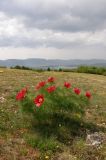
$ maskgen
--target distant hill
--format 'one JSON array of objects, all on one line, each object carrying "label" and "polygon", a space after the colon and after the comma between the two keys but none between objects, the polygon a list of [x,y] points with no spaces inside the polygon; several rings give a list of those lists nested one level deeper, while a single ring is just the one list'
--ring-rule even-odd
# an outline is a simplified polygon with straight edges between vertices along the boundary
[{"label": "distant hill", "polygon": [[99,59],[101,60],[95,59],[84,60],[78,59],[67,60],[55,59],[48,59],[50,60],[44,59],[23,59],[25,60],[21,59],[9,59],[7,60],[0,60],[0,66],[12,67],[16,66],[16,65],[29,67],[34,68],[45,68],[49,67],[53,68],[62,67],[67,67],[71,68],[72,67],[76,67],[82,65],[86,65],[90,66],[88,65],[95,66],[106,66],[106,60]]}]

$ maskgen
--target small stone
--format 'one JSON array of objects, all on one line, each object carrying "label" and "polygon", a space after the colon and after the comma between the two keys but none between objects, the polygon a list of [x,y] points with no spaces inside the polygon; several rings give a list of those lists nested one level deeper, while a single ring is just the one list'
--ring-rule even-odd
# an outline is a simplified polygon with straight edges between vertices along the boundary
[{"label": "small stone", "polygon": [[45,159],[49,159],[49,156],[45,156]]},{"label": "small stone", "polygon": [[0,97],[0,102],[3,103],[5,102],[5,98],[4,97]]},{"label": "small stone", "polygon": [[86,144],[90,146],[95,146],[95,147],[99,146],[103,143],[103,139],[101,135],[98,133],[96,132],[92,134],[88,134],[86,140]]}]

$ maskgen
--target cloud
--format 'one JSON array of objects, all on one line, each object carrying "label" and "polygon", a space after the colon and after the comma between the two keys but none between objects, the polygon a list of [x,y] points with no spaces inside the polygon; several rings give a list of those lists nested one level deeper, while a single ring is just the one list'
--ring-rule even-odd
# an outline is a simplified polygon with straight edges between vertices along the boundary
[{"label": "cloud", "polygon": [[45,29],[70,32],[88,31],[92,31],[99,30],[105,28],[106,28],[106,20],[105,22],[106,16],[106,11],[105,13],[106,7],[106,1],[104,0],[94,0],[92,4],[92,0],[57,0],[35,0],[8,0],[10,1],[5,0],[1,0],[0,3],[0,10],[6,13],[11,16],[17,16],[28,27],[34,27],[41,29]]},{"label": "cloud", "polygon": [[72,48],[87,45],[96,45],[101,44],[105,46],[106,46],[106,30],[97,31],[93,32],[88,31],[84,32],[64,32],[51,30],[47,29],[43,30],[36,28],[29,28],[25,27],[23,23],[21,23],[18,19],[14,17],[10,18],[10,17],[2,13],[0,13],[0,47],[10,47],[8,46],[15,47],[21,47],[32,48],[45,47],[50,48],[48,47],[61,48]]},{"label": "cloud", "polygon": [[25,48],[27,47],[20,48],[22,47],[15,48],[9,47],[0,49],[0,59],[9,59],[7,58],[14,59],[19,59],[34,58],[38,58],[55,59],[92,59],[106,59],[106,51],[105,53],[106,47],[105,48],[100,45],[97,46],[93,46],[91,47],[87,46],[83,46],[67,49],[63,49],[53,48],[49,47],[49,48],[44,47],[34,48]]},{"label": "cloud", "polygon": [[[0,48],[12,47],[15,48],[31,48],[35,49],[44,48],[51,48],[51,54],[54,47],[58,53],[56,54],[60,54],[59,49],[63,54],[62,50],[68,50],[72,51],[74,57],[74,49],[77,55],[78,50],[84,54],[83,50],[86,51],[86,49],[92,52],[93,51],[97,57],[96,50],[98,54],[98,46],[103,53],[104,58],[104,51],[106,48],[106,0],[91,0],[34,0],[0,0]],[[86,53],[85,57],[87,57],[88,51]]]}]

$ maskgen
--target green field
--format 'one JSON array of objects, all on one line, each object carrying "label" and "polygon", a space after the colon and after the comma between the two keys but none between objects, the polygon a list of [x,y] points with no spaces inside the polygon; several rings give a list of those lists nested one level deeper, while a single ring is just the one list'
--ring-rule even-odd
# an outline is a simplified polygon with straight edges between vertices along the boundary
[{"label": "green field", "polygon": [[[46,72],[41,72],[41,73],[33,71],[21,70],[9,69],[5,69],[1,68],[0,71],[0,160],[35,160],[39,159],[44,160],[46,159],[51,160],[106,160],[106,76],[89,74],[68,72],[52,72],[54,71]],[[58,126],[58,131],[50,126],[45,125],[38,126],[31,116],[29,116],[20,112],[19,107],[15,99],[15,96],[18,90],[25,86],[29,86],[33,90],[35,86],[39,81],[46,80],[50,76],[56,77],[56,83],[59,85],[63,85],[64,81],[67,81],[80,88],[84,88],[86,90],[90,90],[93,96],[89,108],[87,108],[86,113],[84,120],[81,124],[77,121],[72,119],[68,122],[69,127],[65,128],[62,124],[65,120],[67,124],[67,119],[61,119],[60,123]],[[86,137],[87,133],[92,133],[96,132],[103,134],[105,136],[105,140],[103,142],[100,147],[86,146]],[[47,133],[55,130],[55,133],[48,137]]]}]

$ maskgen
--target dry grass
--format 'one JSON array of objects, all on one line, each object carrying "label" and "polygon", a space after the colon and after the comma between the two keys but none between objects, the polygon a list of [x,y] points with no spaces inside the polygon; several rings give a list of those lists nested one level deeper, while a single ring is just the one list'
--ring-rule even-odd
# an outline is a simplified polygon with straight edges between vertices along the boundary
[{"label": "dry grass", "polygon": [[106,134],[105,130],[106,128],[106,76],[95,75],[79,73],[51,72],[43,72],[39,73],[39,72],[8,69],[1,69],[0,76],[0,160],[29,160],[44,159],[63,160],[63,156],[65,160],[106,160],[106,146],[105,142],[100,148],[90,148],[86,146],[85,137],[85,133],[80,136],[73,139],[72,143],[67,144],[59,143],[59,148],[57,151],[47,150],[46,152],[42,151],[39,151],[39,146],[38,148],[34,146],[35,148],[31,147],[34,145],[29,145],[26,137],[30,137],[37,136],[37,132],[32,130],[32,126],[31,119],[24,115],[24,116],[19,112],[19,108],[16,103],[15,98],[16,91],[24,86],[28,86],[33,90],[36,84],[36,83],[42,80],[46,80],[48,76],[52,76],[56,77],[57,83],[62,85],[64,81],[69,81],[74,85],[85,89],[86,90],[91,90],[93,96],[90,107],[86,110],[85,123],[89,124],[88,131],[86,128],[86,132],[90,132],[97,131]]}]

